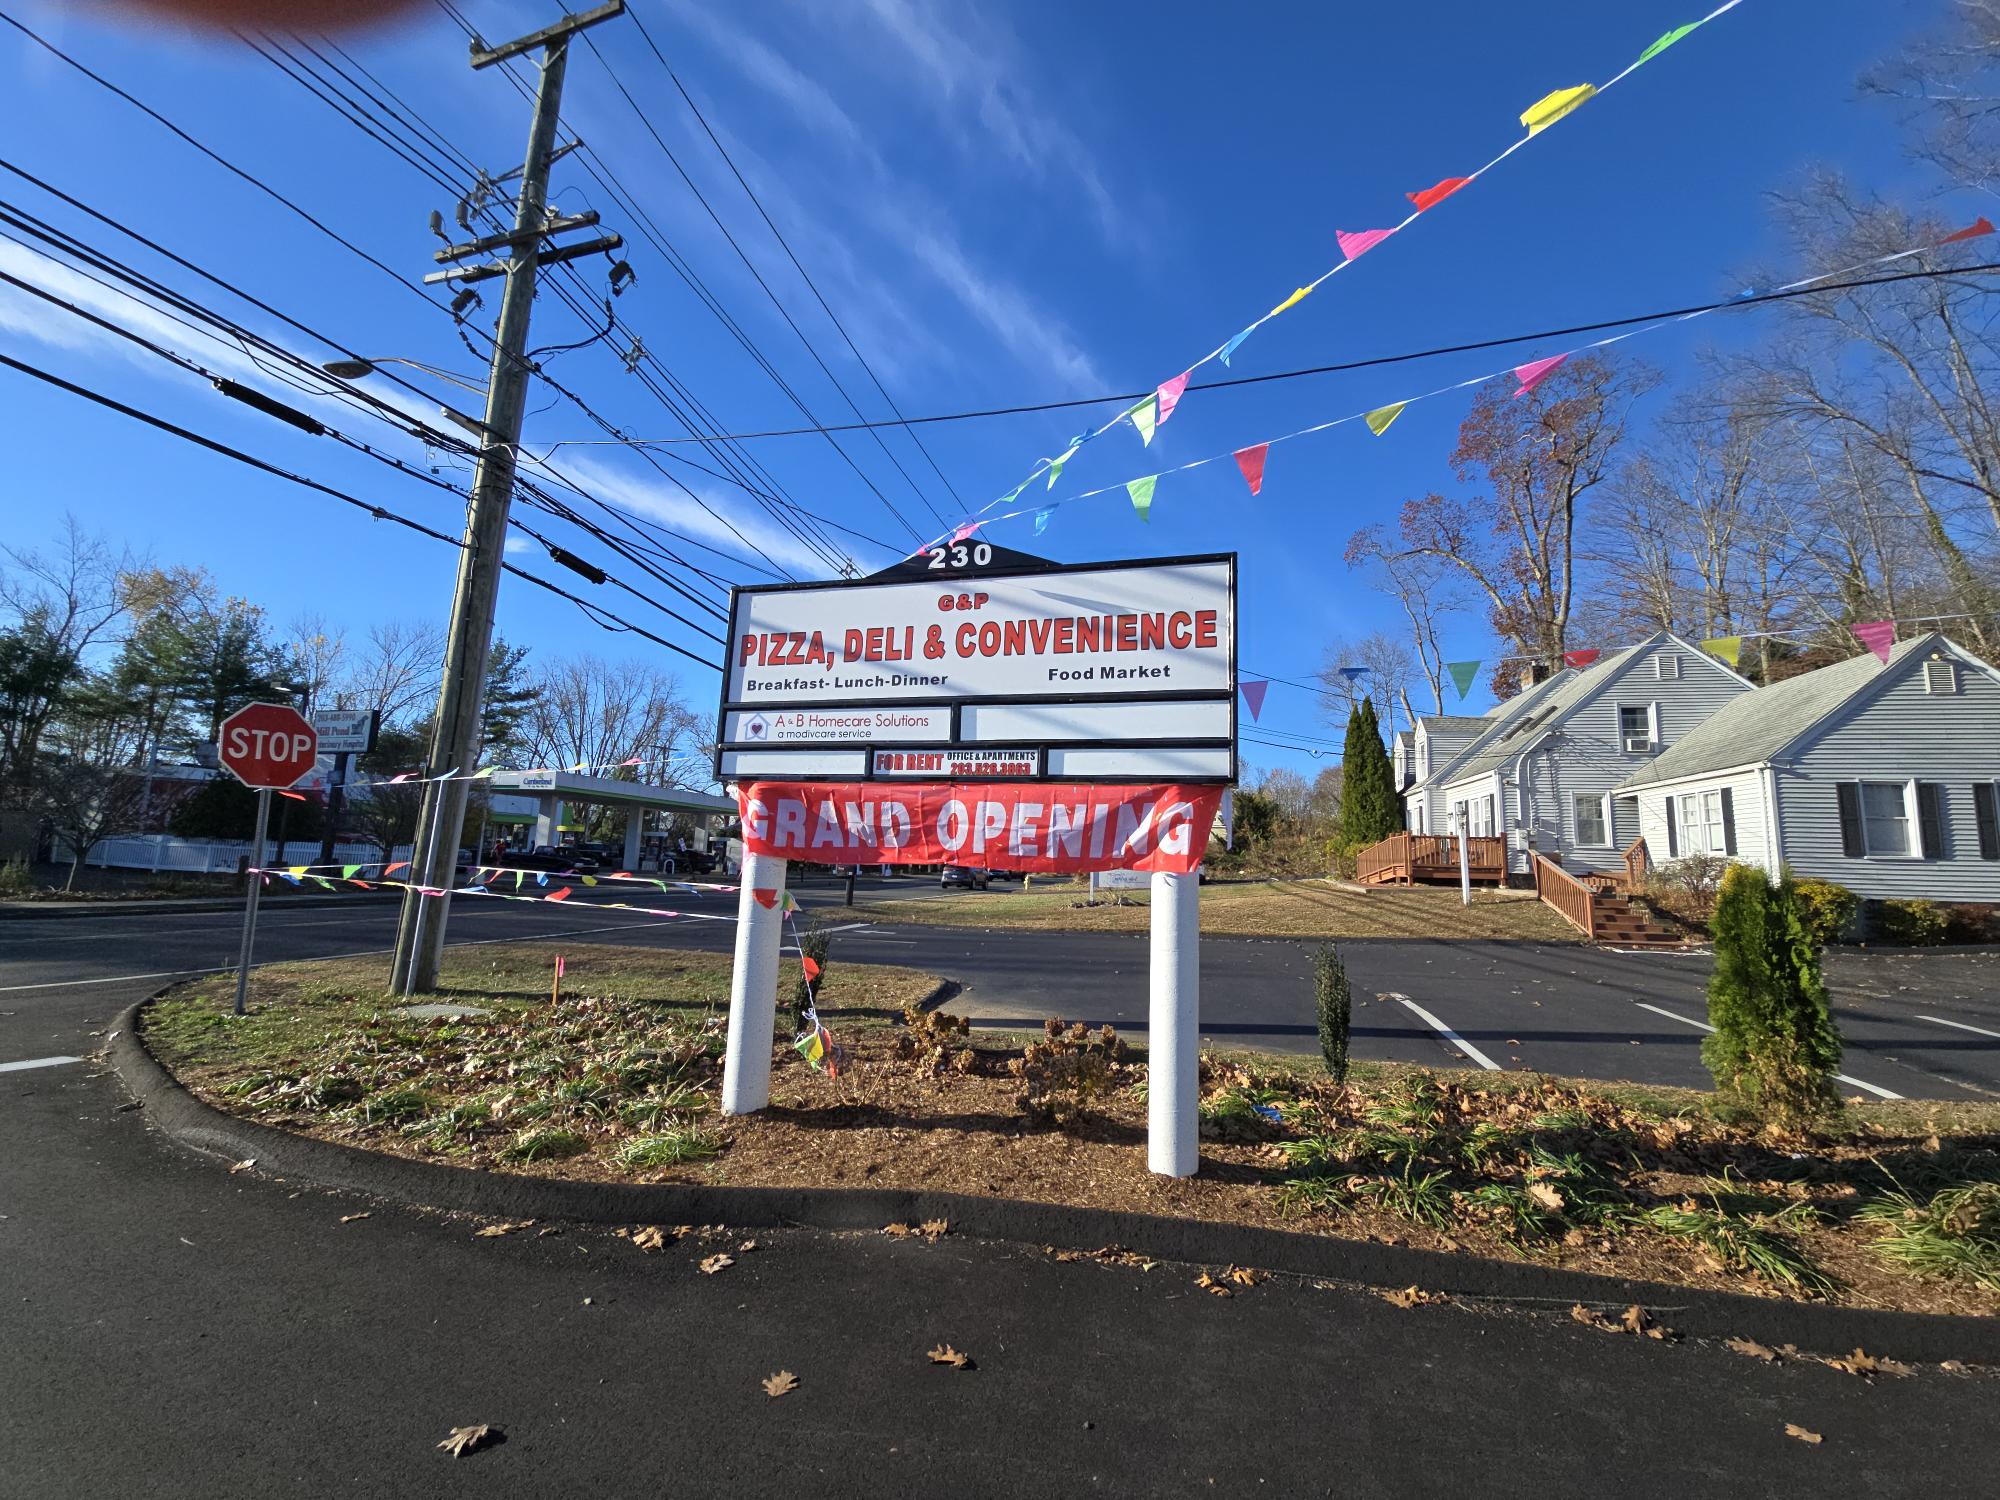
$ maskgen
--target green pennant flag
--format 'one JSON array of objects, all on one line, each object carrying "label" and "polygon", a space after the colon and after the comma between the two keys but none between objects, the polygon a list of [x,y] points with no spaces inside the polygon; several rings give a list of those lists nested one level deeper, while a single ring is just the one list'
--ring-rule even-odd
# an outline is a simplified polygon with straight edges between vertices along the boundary
[{"label": "green pennant flag", "polygon": [[1149,446],[1157,425],[1157,401],[1155,396],[1149,395],[1134,407],[1128,413],[1141,436],[1143,445]]},{"label": "green pennant flag", "polygon": [[1698,21],[1680,26],[1666,33],[1645,49],[1633,66],[1644,64],[1689,34],[1703,23]]},{"label": "green pennant flag", "polygon": [[520,889],[523,881],[524,872],[518,869],[514,871],[514,886],[517,891]]},{"label": "green pennant flag", "polygon": [[1153,475],[1129,481],[1126,487],[1134,507],[1141,521],[1149,523],[1149,514],[1158,476]]},{"label": "green pennant flag", "polygon": [[1048,473],[1047,488],[1051,490],[1067,462],[1078,450],[1078,445],[1073,444],[1060,457],[1052,461]]},{"label": "green pennant flag", "polygon": [[795,913],[798,909],[798,903],[794,894],[788,889],[783,893],[781,911],[786,914]]},{"label": "green pennant flag", "polygon": [[1364,421],[1374,435],[1381,436],[1400,415],[1408,402],[1398,402],[1369,412],[1365,414]]},{"label": "green pennant flag", "polygon": [[1740,664],[1740,656],[1743,637],[1738,635],[1708,638],[1701,642],[1702,649],[1724,660],[1734,669]]},{"label": "green pennant flag", "polygon": [[335,889],[332,883],[323,877],[315,875],[311,877],[319,886],[329,890]]},{"label": "green pennant flag", "polygon": [[354,878],[362,867],[358,864],[347,864],[342,867],[342,878],[346,879],[350,879]]},{"label": "green pennant flag", "polygon": [[585,875],[581,877],[582,883],[586,886],[594,886],[598,883],[594,876]]},{"label": "green pennant flag", "polygon": [[1455,685],[1461,702],[1467,697],[1481,665],[1480,660],[1470,660],[1450,663],[1446,664],[1446,669]]}]

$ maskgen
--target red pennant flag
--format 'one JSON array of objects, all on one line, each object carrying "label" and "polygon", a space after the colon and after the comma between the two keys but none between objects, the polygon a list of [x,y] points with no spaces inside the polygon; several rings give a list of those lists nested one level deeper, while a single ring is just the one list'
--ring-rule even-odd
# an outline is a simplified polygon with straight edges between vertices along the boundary
[{"label": "red pennant flag", "polygon": [[1601,649],[1591,648],[1563,652],[1563,659],[1566,665],[1575,668],[1586,667],[1596,661],[1601,655]]},{"label": "red pennant flag", "polygon": [[976,522],[967,522],[962,524],[951,534],[950,541],[956,543],[966,540],[973,535],[978,528]]},{"label": "red pennant flag", "polygon": [[279,795],[292,800],[304,801],[308,800],[306,796],[294,792],[280,790]]},{"label": "red pennant flag", "polygon": [[1945,237],[1939,244],[1950,244],[1994,233],[1996,227],[1982,215],[1971,225]]},{"label": "red pennant flag", "polygon": [[1427,210],[1469,183],[1472,179],[1465,177],[1447,177],[1431,187],[1420,192],[1405,194],[1420,212]]},{"label": "red pennant flag", "polygon": [[559,902],[568,899],[572,888],[565,886],[543,898],[548,901]]},{"label": "red pennant flag", "polygon": [[351,877],[348,882],[349,884],[364,890],[370,890],[373,888],[371,884],[365,881]]},{"label": "red pennant flag", "polygon": [[392,876],[399,870],[407,869],[409,862],[401,861],[386,866],[383,872],[383,878],[386,879]]},{"label": "red pennant flag", "polygon": [[758,904],[768,910],[774,908],[779,894],[775,888],[753,888],[752,892],[753,898]]},{"label": "red pennant flag", "polygon": [[1234,456],[1253,496],[1260,495],[1269,443],[1264,443],[1236,451]]},{"label": "red pennant flag", "polygon": [[810,954],[802,954],[802,965],[807,981],[817,981],[822,971],[821,966]]}]

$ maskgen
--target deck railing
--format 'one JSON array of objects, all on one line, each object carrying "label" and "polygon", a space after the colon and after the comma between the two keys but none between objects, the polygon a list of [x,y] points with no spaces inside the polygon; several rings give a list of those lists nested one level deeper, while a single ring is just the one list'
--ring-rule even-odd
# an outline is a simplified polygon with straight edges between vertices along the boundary
[{"label": "deck railing", "polygon": [[1623,852],[1626,871],[1626,891],[1635,893],[1644,885],[1650,873],[1651,863],[1649,848],[1644,837],[1640,836]]},{"label": "deck railing", "polygon": [[1537,854],[1532,861],[1537,895],[1588,937],[1595,938],[1595,900],[1590,887],[1543,855]]},{"label": "deck railing", "polygon": [[1411,834],[1402,831],[1356,852],[1356,879],[1364,882],[1371,876],[1395,873],[1407,876]]},{"label": "deck railing", "polygon": [[[1373,875],[1409,880],[1421,875],[1440,877],[1457,874],[1459,862],[1458,839],[1452,835],[1400,832],[1356,852],[1356,878],[1365,882]],[[1466,857],[1470,876],[1479,879],[1498,879],[1504,872],[1504,841],[1498,836],[1477,836],[1467,839]]]}]

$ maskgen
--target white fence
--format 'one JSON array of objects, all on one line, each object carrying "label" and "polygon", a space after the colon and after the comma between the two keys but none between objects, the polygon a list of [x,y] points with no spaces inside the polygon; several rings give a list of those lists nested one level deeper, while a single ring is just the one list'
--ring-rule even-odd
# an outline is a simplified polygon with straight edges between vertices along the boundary
[{"label": "white fence", "polygon": [[[209,841],[184,839],[165,834],[118,836],[100,841],[86,862],[89,866],[134,869],[165,873],[235,873],[239,860],[252,852],[249,841]],[[318,862],[319,840],[289,839],[281,861],[275,840],[267,844],[265,855],[273,864],[309,864]],[[334,846],[333,861],[342,864],[372,864],[381,859],[381,851],[373,844],[340,843]],[[410,859],[410,845],[399,845],[389,856],[391,862]],[[58,840],[57,858],[65,862],[72,857],[70,849]]]}]

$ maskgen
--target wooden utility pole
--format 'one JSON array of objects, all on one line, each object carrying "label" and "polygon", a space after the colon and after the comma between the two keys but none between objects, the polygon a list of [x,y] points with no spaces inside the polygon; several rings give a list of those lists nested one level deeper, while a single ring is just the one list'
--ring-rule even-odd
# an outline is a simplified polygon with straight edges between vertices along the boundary
[{"label": "wooden utility pole", "polygon": [[615,233],[558,248],[546,245],[554,234],[595,223],[596,214],[551,219],[547,207],[548,177],[554,159],[569,42],[575,31],[624,14],[625,0],[609,1],[493,49],[473,40],[471,64],[475,71],[540,49],[540,80],[512,229],[438,251],[441,264],[504,249],[508,258],[434,272],[425,282],[464,284],[504,276],[505,283],[487,392],[484,442],[475,472],[428,764],[425,794],[392,966],[392,987],[409,994],[434,988],[446,930],[450,897],[422,894],[452,887],[471,774],[481,749],[480,716],[530,371],[525,353],[538,267],[614,248],[623,242]]}]

